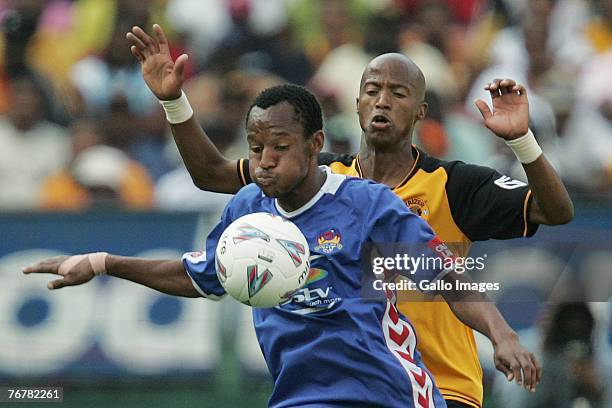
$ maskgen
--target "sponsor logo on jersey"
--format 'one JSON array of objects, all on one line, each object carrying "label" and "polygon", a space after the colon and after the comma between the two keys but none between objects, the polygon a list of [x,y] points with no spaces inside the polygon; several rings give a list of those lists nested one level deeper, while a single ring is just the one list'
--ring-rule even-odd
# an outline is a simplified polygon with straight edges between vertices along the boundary
[{"label": "sponsor logo on jersey", "polygon": [[331,286],[314,288],[305,287],[300,289],[291,295],[291,297],[284,303],[277,307],[290,312],[303,315],[331,309],[342,301],[342,298],[336,296]]},{"label": "sponsor logo on jersey", "polygon": [[336,250],[340,250],[344,247],[341,243],[341,234],[336,228],[332,228],[318,235],[317,242],[318,245],[313,249],[327,253],[331,253]]},{"label": "sponsor logo on jersey", "polygon": [[239,233],[233,237],[234,244],[238,244],[238,243],[253,239],[261,239],[267,242],[270,242],[270,237],[264,232],[246,223],[239,226],[238,229]]},{"label": "sponsor logo on jersey", "polygon": [[247,267],[248,287],[249,297],[253,297],[257,293],[271,280],[273,276],[271,272],[267,268],[261,273],[259,273],[257,265],[251,265]]},{"label": "sponsor logo on jersey", "polygon": [[421,217],[427,217],[430,212],[425,201],[421,199],[416,197],[412,197],[405,201],[405,203],[409,208],[412,212]]},{"label": "sponsor logo on jersey", "polygon": [[500,177],[494,181],[494,184],[501,188],[508,190],[512,190],[518,188],[526,186],[527,184],[521,181],[513,179],[507,176],[502,176]]},{"label": "sponsor logo on jersey", "polygon": [[[285,294],[283,303],[276,307],[283,310],[302,315],[309,314],[326,310],[330,310],[341,303],[342,298],[336,295],[332,287],[324,280],[328,277],[328,273],[325,269],[319,268],[311,268],[308,273],[305,286],[293,292]],[[323,286],[320,287],[308,287],[315,282]]]},{"label": "sponsor logo on jersey", "polygon": [[[306,281],[304,285],[306,286],[310,284],[318,281],[325,278],[329,274],[325,270],[318,268],[310,268],[307,274]],[[301,289],[297,289],[286,293],[281,297],[286,301],[287,300],[297,293]]]},{"label": "sponsor logo on jersey", "polygon": [[305,255],[305,248],[302,244],[292,241],[281,239],[276,239],[279,244],[285,249],[290,256],[295,266],[299,266],[302,262],[302,256]]},{"label": "sponsor logo on jersey", "polygon": [[309,272],[308,277],[306,283],[306,285],[313,283],[325,278],[328,274],[328,272],[322,269],[318,268],[311,268]]}]

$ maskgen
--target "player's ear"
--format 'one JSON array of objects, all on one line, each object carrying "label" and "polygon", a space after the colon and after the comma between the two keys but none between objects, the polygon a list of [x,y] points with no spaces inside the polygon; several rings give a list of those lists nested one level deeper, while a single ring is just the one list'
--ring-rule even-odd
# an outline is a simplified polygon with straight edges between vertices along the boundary
[{"label": "player's ear", "polygon": [[316,156],[320,153],[323,148],[325,138],[324,134],[322,130],[320,130],[316,132],[311,136],[311,142],[310,147],[312,156]]},{"label": "player's ear", "polygon": [[357,97],[356,100],[356,105],[357,113],[359,113],[359,97]]},{"label": "player's ear", "polygon": [[423,102],[419,105],[416,116],[417,121],[423,120],[425,117],[427,113],[428,108],[428,104],[425,102]]}]

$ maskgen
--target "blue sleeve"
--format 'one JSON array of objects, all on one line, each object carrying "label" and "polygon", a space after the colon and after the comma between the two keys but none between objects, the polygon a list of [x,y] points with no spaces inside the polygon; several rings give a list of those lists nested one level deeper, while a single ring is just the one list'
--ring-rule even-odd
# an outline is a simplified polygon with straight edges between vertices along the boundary
[{"label": "blue sleeve", "polygon": [[224,289],[217,277],[215,265],[215,255],[217,244],[224,230],[230,225],[233,220],[231,216],[231,206],[233,200],[225,207],[221,220],[210,233],[206,240],[206,250],[203,252],[189,252],[184,254],[182,258],[183,265],[195,288],[202,296],[216,301],[226,294]]},{"label": "blue sleeve", "polygon": [[[405,204],[389,189],[379,187],[381,191],[368,212],[367,216],[370,241],[378,255],[387,258],[400,256],[401,267],[394,270],[418,284],[423,281],[433,282],[440,279],[452,269],[453,255],[445,244],[435,234],[429,225],[417,215],[411,212]],[[405,255],[414,260],[406,262]]]}]

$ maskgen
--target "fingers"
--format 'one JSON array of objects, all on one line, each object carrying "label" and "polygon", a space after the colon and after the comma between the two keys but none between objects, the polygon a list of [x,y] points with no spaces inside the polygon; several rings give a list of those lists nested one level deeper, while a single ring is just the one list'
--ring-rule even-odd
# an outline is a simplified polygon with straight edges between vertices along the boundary
[{"label": "fingers", "polygon": [[488,91],[489,91],[490,95],[492,99],[493,100],[501,95],[500,93],[499,86],[500,79],[495,79],[490,83],[485,85],[484,89]]},{"label": "fingers", "polygon": [[479,99],[474,102],[476,106],[482,115],[485,122],[492,116],[492,113],[489,107],[486,102],[481,99]]},{"label": "fingers", "polygon": [[517,84],[512,87],[513,92],[515,92],[520,96],[527,96],[527,91],[524,85],[520,84]]},{"label": "fingers", "polygon": [[68,286],[68,284],[65,278],[61,278],[63,279],[59,279],[49,282],[48,281],[47,287],[49,290],[53,290],[62,288],[63,287]]},{"label": "fingers", "polygon": [[507,381],[511,382],[515,380],[520,384],[522,378],[521,373],[521,366],[516,358],[513,353],[503,352],[496,356],[494,361],[496,368],[506,376]]},{"label": "fingers", "polygon": [[23,268],[22,271],[24,274],[37,273],[46,273],[57,274],[58,272],[59,265],[69,257],[66,256],[58,256],[56,257],[48,258],[44,260],[28,266]]},{"label": "fingers", "polygon": [[131,32],[126,33],[126,39],[135,47],[139,50],[144,50],[146,47],[145,43],[139,38]]},{"label": "fingers", "polygon": [[158,24],[154,24],[153,26],[153,30],[159,46],[160,52],[165,53],[169,53],[169,48],[167,39],[162,29]]},{"label": "fingers", "polygon": [[496,78],[490,83],[485,85],[484,89],[490,92],[491,99],[494,99],[501,96],[506,94],[519,96],[526,95],[526,90],[524,86],[509,78],[503,79]]},{"label": "fingers", "polygon": [[535,368],[536,368],[536,385],[540,383],[541,382],[542,374],[542,368],[535,356],[531,353],[530,352],[530,356]]},{"label": "fingers", "polygon": [[535,380],[536,372],[535,365],[534,367],[528,353],[518,357],[519,362],[521,366],[522,371],[523,385],[525,389],[533,392],[535,388]]},{"label": "fingers", "polygon": [[515,361],[511,366],[513,377],[517,385],[522,385],[523,380],[521,370],[521,366],[517,360],[515,360]]},{"label": "fingers", "polygon": [[158,43],[141,28],[137,26],[134,26],[131,32],[134,37],[139,41],[132,44],[139,48],[140,52],[146,57],[160,52]]},{"label": "fingers", "polygon": [[516,381],[517,385],[522,385],[525,389],[531,392],[535,392],[536,386],[541,381],[542,370],[533,354],[523,349],[510,353],[503,353],[507,356],[498,355],[495,360],[496,368],[500,371],[505,374],[506,378],[509,382]]},{"label": "fingers", "polygon": [[513,380],[514,377],[511,369],[504,363],[499,360],[496,360],[495,363],[496,369],[503,373],[506,377],[506,378],[509,382]]},{"label": "fingers", "polygon": [[144,56],[137,47],[133,45],[133,46],[130,47],[131,52],[140,63],[144,62],[145,58]]},{"label": "fingers", "polygon": [[180,83],[184,82],[183,81],[184,75],[184,70],[186,63],[188,59],[188,55],[187,54],[183,54],[179,56],[175,62],[173,70],[173,74]]}]

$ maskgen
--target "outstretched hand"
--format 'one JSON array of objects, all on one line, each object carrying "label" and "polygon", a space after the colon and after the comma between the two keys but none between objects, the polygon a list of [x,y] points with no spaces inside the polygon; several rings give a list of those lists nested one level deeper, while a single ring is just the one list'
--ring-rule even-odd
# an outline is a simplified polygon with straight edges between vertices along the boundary
[{"label": "outstretched hand", "polygon": [[185,64],[188,58],[188,54],[182,54],[174,61],[172,60],[167,39],[162,29],[158,24],[153,24],[153,30],[155,35],[155,39],[149,35],[140,27],[134,26],[131,31],[126,34],[126,37],[131,44],[130,48],[132,53],[140,63],[143,77],[147,85],[157,98],[161,100],[172,100],[181,97],[181,90],[184,80],[184,72]]},{"label": "outstretched hand", "polygon": [[45,259],[39,262],[24,268],[22,271],[24,274],[37,273],[44,273],[60,275],[63,278],[49,282],[47,286],[49,290],[58,289],[67,286],[73,286],[82,284],[91,280],[95,275],[92,265],[87,255],[78,255],[74,256],[59,256]]},{"label": "outstretched hand", "polygon": [[542,369],[534,355],[530,352],[523,348],[516,337],[509,337],[494,346],[495,351],[494,358],[495,365],[498,370],[505,374],[508,381],[516,381],[517,385],[522,385],[527,391],[535,392],[537,384],[541,381]]},{"label": "outstretched hand", "polygon": [[491,83],[487,84],[484,89],[489,91],[492,99],[493,110],[492,112],[487,103],[481,99],[476,100],[475,103],[483,117],[485,126],[493,132],[499,137],[508,140],[516,139],[526,134],[528,130],[529,118],[529,107],[526,88],[522,85],[517,83],[511,79],[496,79]]}]

